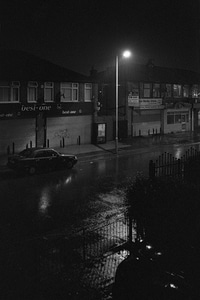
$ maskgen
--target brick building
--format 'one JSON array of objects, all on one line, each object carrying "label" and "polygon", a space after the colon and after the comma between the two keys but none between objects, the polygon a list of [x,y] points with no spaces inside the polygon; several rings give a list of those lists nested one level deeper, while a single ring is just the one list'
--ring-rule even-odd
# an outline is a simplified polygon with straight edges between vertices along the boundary
[{"label": "brick building", "polygon": [[5,153],[9,147],[14,151],[18,151],[28,146],[39,146],[48,145],[54,147],[59,146],[61,143],[67,145],[81,143],[91,143],[92,126],[93,122],[94,107],[97,91],[97,86],[87,77],[83,75],[56,65],[24,52],[1,49],[0,52],[0,153]]},{"label": "brick building", "polygon": [[[146,135],[159,133],[166,134],[171,132],[192,131],[200,129],[200,74],[191,71],[158,67],[150,61],[145,65],[138,65],[128,62],[120,63],[119,68],[119,137]],[[107,131],[107,139],[111,140],[115,138],[115,111],[116,107],[115,100],[115,69],[114,67],[102,72],[96,74],[99,84],[99,92],[98,99],[100,108],[97,122],[105,122],[110,131]]]}]

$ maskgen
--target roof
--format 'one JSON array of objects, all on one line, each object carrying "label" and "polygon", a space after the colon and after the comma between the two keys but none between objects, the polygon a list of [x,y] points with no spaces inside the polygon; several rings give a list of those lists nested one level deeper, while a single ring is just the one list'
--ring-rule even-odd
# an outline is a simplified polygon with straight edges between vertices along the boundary
[{"label": "roof", "polygon": [[[200,83],[200,74],[196,72],[182,69],[170,68],[161,67],[153,65],[126,64],[124,64],[119,67],[119,81],[123,81],[144,82],[174,83],[187,84],[196,84]],[[110,82],[115,80],[115,68],[111,68],[99,73],[96,76],[97,79],[101,81],[106,81]]]},{"label": "roof", "polygon": [[23,51],[9,49],[5,49],[1,48],[0,51],[0,80],[25,80],[40,81],[38,80],[45,81],[71,81],[75,82],[88,81],[88,77],[76,72],[54,64],[48,61]]}]

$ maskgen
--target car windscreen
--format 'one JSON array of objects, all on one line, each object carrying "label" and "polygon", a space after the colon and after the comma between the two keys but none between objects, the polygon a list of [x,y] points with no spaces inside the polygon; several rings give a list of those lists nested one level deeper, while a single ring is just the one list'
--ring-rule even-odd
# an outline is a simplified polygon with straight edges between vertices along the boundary
[{"label": "car windscreen", "polygon": [[26,149],[22,151],[18,154],[21,156],[26,157],[31,157],[33,152],[32,149]]}]

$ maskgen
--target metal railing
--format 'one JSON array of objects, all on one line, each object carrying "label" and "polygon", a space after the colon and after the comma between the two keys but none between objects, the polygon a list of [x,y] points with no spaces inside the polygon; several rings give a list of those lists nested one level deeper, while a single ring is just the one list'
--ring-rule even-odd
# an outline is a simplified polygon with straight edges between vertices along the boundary
[{"label": "metal railing", "polygon": [[194,168],[193,162],[200,160],[200,152],[195,149],[191,147],[191,148],[187,150],[183,156],[179,159],[176,158],[172,156],[172,154],[166,152],[160,156],[158,158],[155,162],[152,159],[149,163],[149,178],[162,177],[184,178],[188,177],[188,175]]}]

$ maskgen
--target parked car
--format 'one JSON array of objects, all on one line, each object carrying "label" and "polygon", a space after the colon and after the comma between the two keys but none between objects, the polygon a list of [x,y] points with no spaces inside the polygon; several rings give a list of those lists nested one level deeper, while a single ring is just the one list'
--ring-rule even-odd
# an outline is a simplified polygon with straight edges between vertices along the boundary
[{"label": "parked car", "polygon": [[63,169],[68,168],[66,169],[71,169],[77,162],[77,158],[75,155],[58,153],[59,152],[52,148],[27,148],[22,151],[18,154],[9,156],[8,159],[7,166],[12,169],[16,171],[20,171],[27,172],[31,175],[35,174],[36,172],[54,170]]},{"label": "parked car", "polygon": [[171,248],[157,248],[146,242],[142,241],[135,244],[132,252],[130,256],[120,263],[117,269],[113,286],[113,300],[145,300],[150,299],[155,300],[159,299],[166,300],[195,300],[200,299],[199,290],[199,256],[193,248],[188,247],[184,248],[179,245],[179,249]]}]

